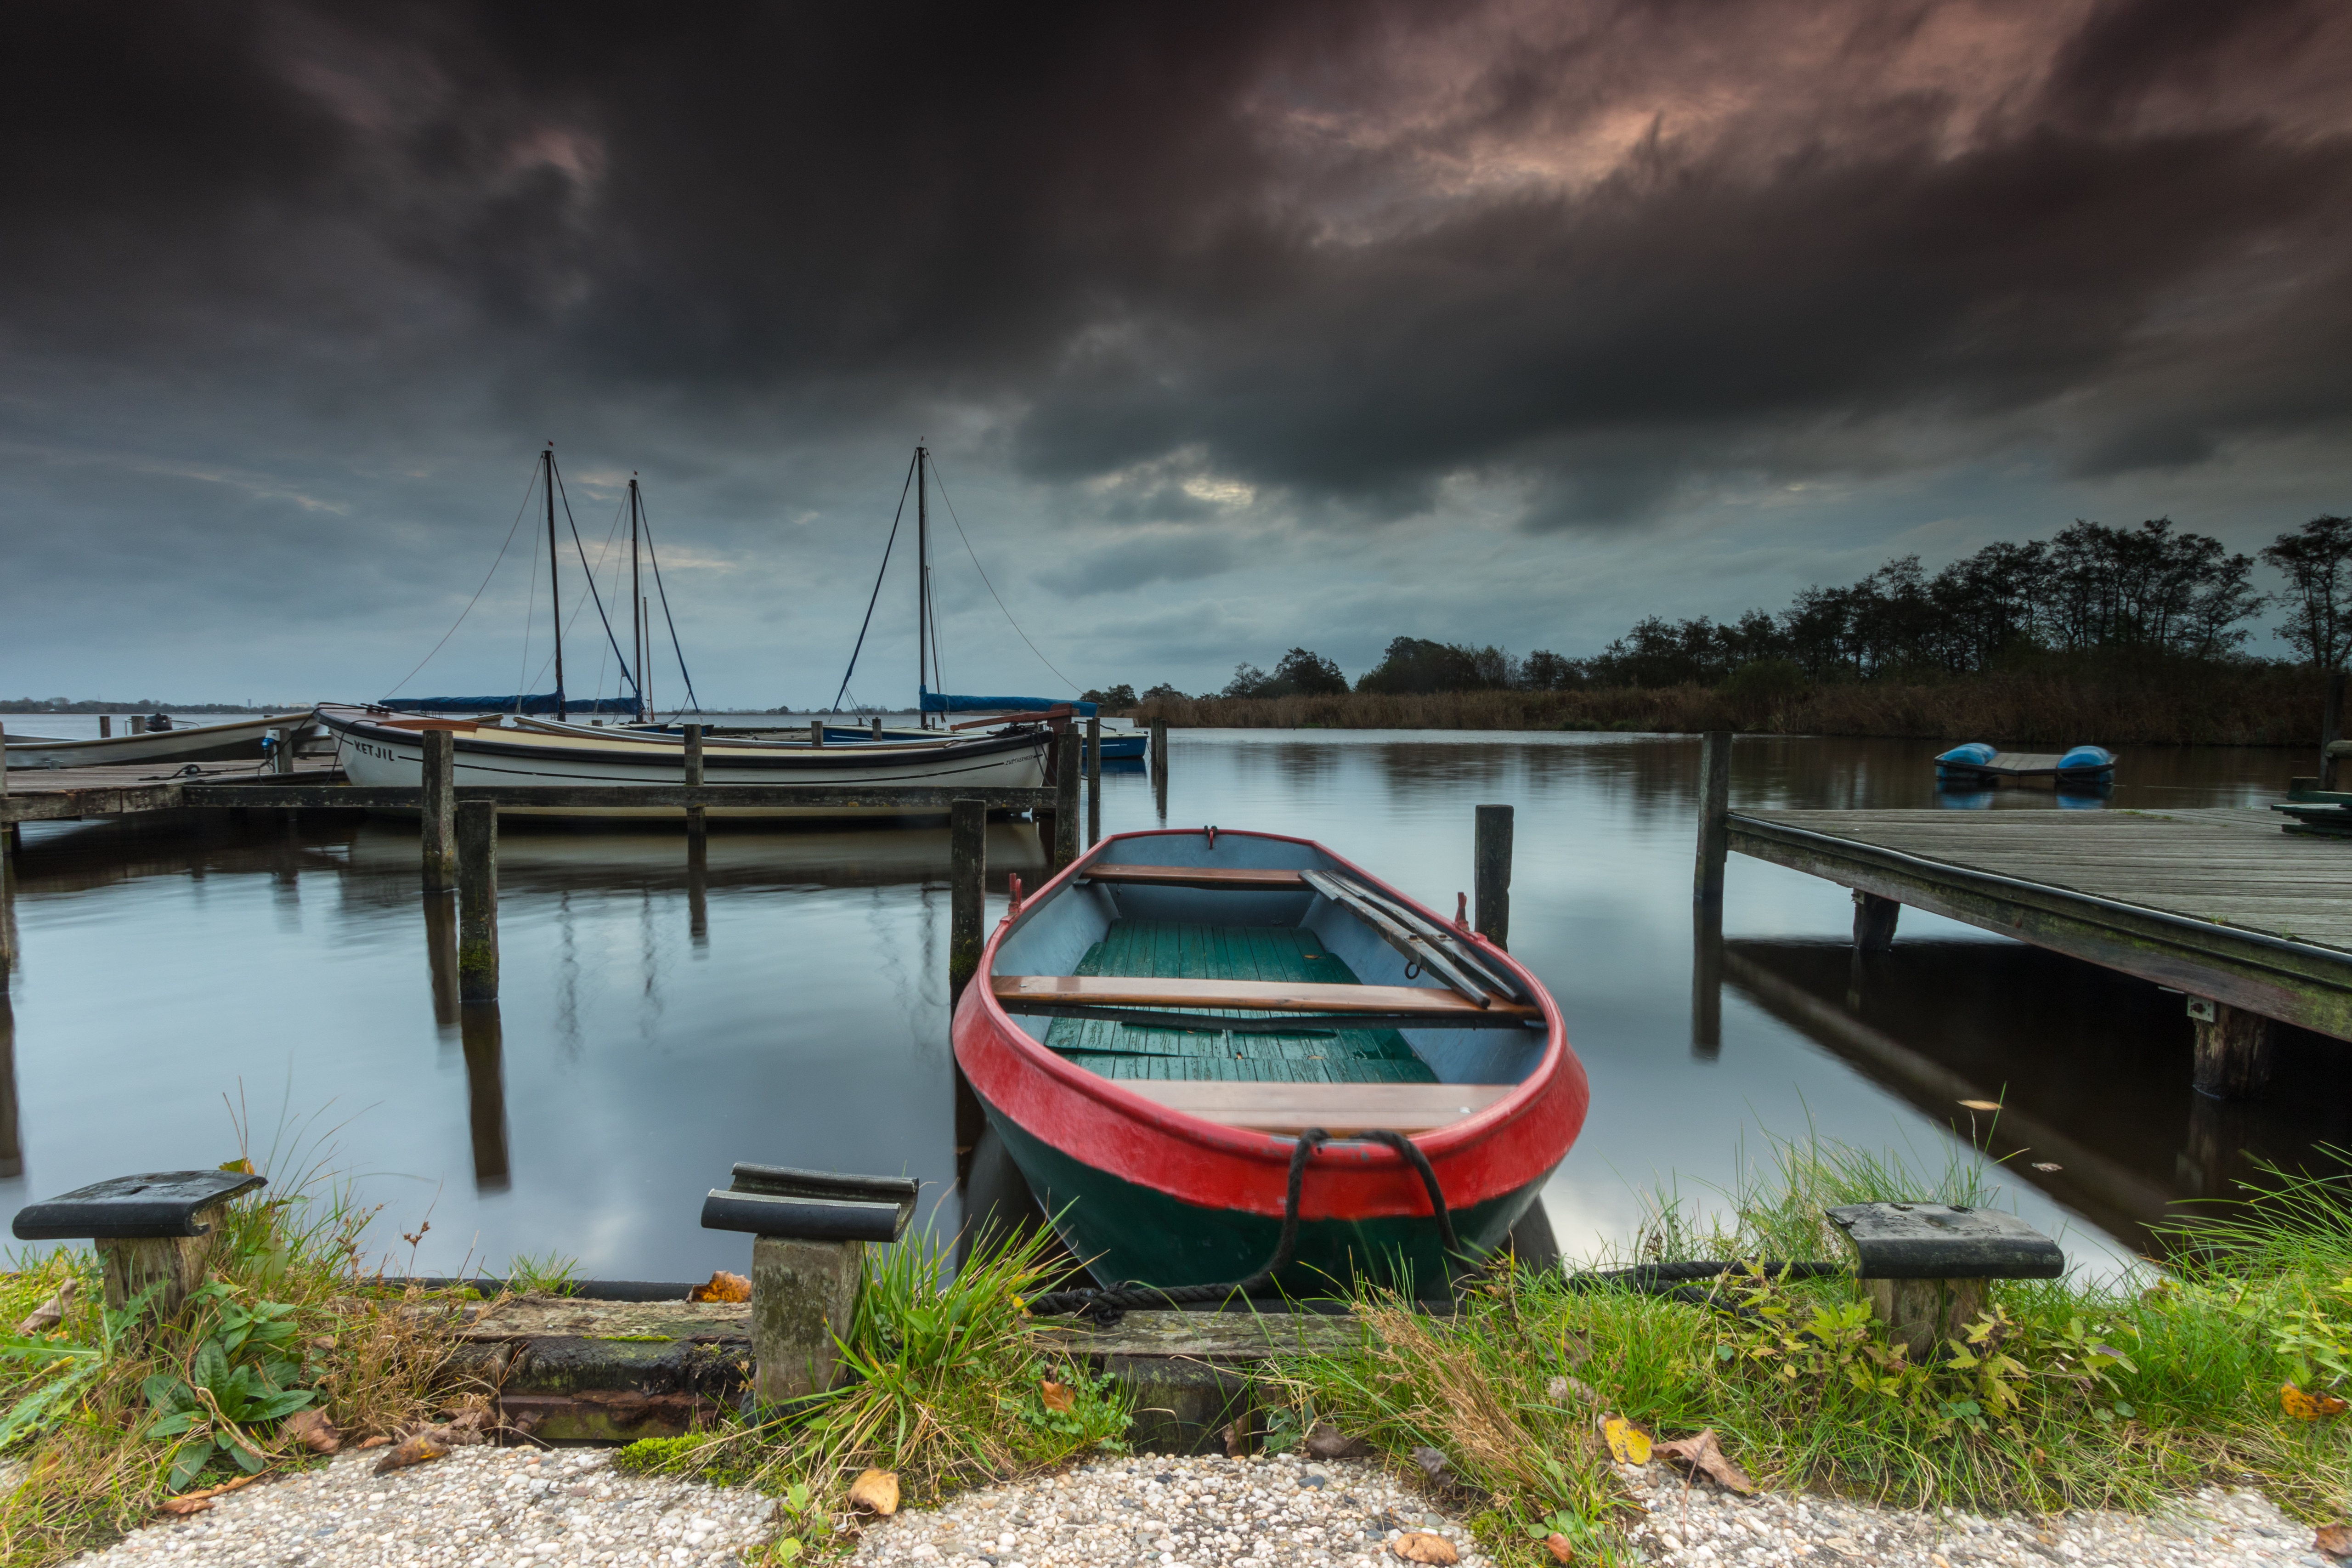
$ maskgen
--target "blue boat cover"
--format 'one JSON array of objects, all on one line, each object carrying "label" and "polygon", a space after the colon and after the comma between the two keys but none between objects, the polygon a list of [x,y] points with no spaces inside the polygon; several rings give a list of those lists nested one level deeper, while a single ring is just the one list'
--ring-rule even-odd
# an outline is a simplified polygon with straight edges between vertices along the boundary
[{"label": "blue boat cover", "polygon": [[[498,711],[534,715],[554,715],[559,710],[559,692],[548,693],[470,697],[388,698],[381,700],[381,706],[398,711],[483,713]],[[637,704],[634,698],[585,699],[562,700],[563,709],[573,713],[636,713]]]},{"label": "blue boat cover", "polygon": [[2058,766],[2061,771],[2082,771],[2109,769],[2113,767],[2116,760],[2112,752],[2103,748],[2090,745],[2074,747],[2060,758]]},{"label": "blue boat cover", "polygon": [[1993,746],[1981,742],[1972,742],[1957,747],[1938,756],[1936,760],[1939,764],[1957,764],[1964,766],[1981,766],[1990,763],[1997,753]]},{"label": "blue boat cover", "polygon": [[928,713],[1020,712],[1039,711],[1067,705],[1080,717],[1094,717],[1097,711],[1097,705],[1087,701],[1027,697],[975,696],[932,693],[925,687],[919,689],[920,710]]}]

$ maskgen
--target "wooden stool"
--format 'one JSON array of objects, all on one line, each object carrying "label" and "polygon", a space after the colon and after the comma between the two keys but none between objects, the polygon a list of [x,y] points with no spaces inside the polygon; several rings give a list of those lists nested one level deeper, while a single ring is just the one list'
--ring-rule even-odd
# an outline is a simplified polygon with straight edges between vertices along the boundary
[{"label": "wooden stool", "polygon": [[1915,1362],[1929,1356],[1943,1341],[1959,1339],[1988,1310],[1990,1279],[2057,1279],[2065,1271],[2064,1255],[2055,1243],[2009,1213],[1930,1203],[1871,1203],[1827,1209],[1826,1216],[1844,1234],[1858,1256],[1857,1274],[1867,1288],[1874,1316],[1888,1324],[1892,1340],[1908,1345]]},{"label": "wooden stool", "polygon": [[247,1173],[210,1170],[159,1173],[121,1177],[87,1186],[20,1210],[14,1220],[13,1232],[21,1240],[91,1239],[102,1259],[105,1305],[118,1310],[152,1285],[156,1288],[147,1310],[155,1321],[169,1321],[179,1314],[188,1294],[204,1281],[210,1247],[230,1198],[267,1184],[264,1177]]}]

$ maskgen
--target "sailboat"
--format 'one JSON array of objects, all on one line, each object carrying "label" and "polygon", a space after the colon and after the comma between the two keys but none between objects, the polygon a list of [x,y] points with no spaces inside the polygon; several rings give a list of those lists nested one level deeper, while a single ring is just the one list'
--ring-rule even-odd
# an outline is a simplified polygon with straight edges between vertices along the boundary
[{"label": "sailboat", "polygon": [[[642,678],[651,647],[650,606],[643,595],[635,550],[644,516],[639,483],[631,479],[633,658],[620,658],[627,698],[576,704],[566,694],[555,510],[560,484],[551,447],[542,455],[551,563],[551,608],[555,629],[553,692],[487,699],[423,699],[366,705],[321,704],[317,716],[335,741],[339,763],[354,785],[415,787],[422,784],[424,732],[445,730],[453,736],[455,783],[460,785],[684,784],[683,734],[656,728],[593,728],[571,722],[572,711],[621,711],[646,721],[652,717]],[[798,785],[831,790],[859,785],[953,787],[1037,787],[1045,784],[1052,731],[1044,724],[1016,724],[985,734],[931,731],[906,743],[849,747],[719,736],[707,739],[701,751],[708,784]],[[765,805],[706,807],[709,816],[796,817],[902,815],[904,808]],[[605,817],[684,817],[684,806],[532,807],[526,814]],[[621,653],[592,574],[587,577],[590,594],[616,658]],[[695,700],[681,654],[680,673],[690,702]],[[572,534],[583,568],[588,564],[575,525]]]},{"label": "sailboat", "polygon": [[[828,725],[824,732],[828,742],[890,742],[921,738],[949,727],[948,715],[961,714],[998,717],[1068,712],[1082,720],[1097,717],[1098,705],[1089,701],[1024,696],[975,696],[932,691],[929,682],[938,677],[937,611],[932,594],[929,543],[928,479],[930,463],[927,446],[919,444],[914,452],[912,482],[917,502],[917,579],[918,682],[917,727],[910,729],[875,724],[867,728]],[[895,520],[866,617],[833,707],[836,713],[854,671],[887,569],[899,523]],[[1101,735],[1102,760],[1144,757],[1147,737],[1139,732]]]}]

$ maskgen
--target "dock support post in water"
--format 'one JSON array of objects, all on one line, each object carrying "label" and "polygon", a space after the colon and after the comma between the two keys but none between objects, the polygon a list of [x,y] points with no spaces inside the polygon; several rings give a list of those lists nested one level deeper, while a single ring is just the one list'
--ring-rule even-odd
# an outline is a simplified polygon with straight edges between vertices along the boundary
[{"label": "dock support post in water", "polygon": [[1075,730],[1066,730],[1056,738],[1055,799],[1053,844],[1050,850],[1052,869],[1057,872],[1078,858],[1079,847],[1078,794],[1081,763],[1079,736]]},{"label": "dock support post in water", "polygon": [[448,889],[457,886],[457,858],[455,841],[454,732],[447,730],[425,730],[422,735],[423,759],[420,801],[420,832],[423,887],[431,893]]},{"label": "dock support post in water", "polygon": [[497,920],[497,807],[491,802],[461,802],[456,813],[458,863],[459,923],[458,962],[460,999],[464,1002],[493,1001],[499,995],[499,960]]},{"label": "dock support post in water", "polygon": [[1099,717],[1087,720],[1086,739],[1085,784],[1087,796],[1087,819],[1085,843],[1089,847],[1100,839],[1101,832],[1100,783],[1101,779],[1101,732]]},{"label": "dock support post in water", "polygon": [[1902,906],[1897,900],[1855,889],[1853,894],[1854,908],[1853,932],[1853,946],[1857,953],[1875,953],[1891,951]]},{"label": "dock support post in water", "polygon": [[[684,726],[684,784],[688,787],[702,787],[704,781],[703,726],[697,723]],[[705,808],[690,805],[686,811],[689,841],[701,839],[707,828]]]},{"label": "dock support post in water", "polygon": [[2340,667],[2330,669],[2326,679],[2322,726],[2321,759],[2317,787],[2324,791],[2337,790],[2338,759],[2334,753],[2334,743],[2340,738],[2347,686],[2347,671]]},{"label": "dock support post in water", "polygon": [[1507,948],[1509,920],[1509,889],[1513,858],[1514,808],[1507,805],[1480,805],[1475,808],[1474,886],[1474,929],[1499,947]]},{"label": "dock support post in water", "polygon": [[2193,1084],[2198,1092],[2216,1099],[2231,1100],[2252,1098],[2266,1086],[2273,1066],[2273,1021],[2257,1014],[2204,998],[2189,997],[2186,1005],[2195,1029]]},{"label": "dock support post in water", "polygon": [[467,1077],[469,1131],[477,1193],[505,1192],[510,1185],[508,1125],[503,1096],[502,1016],[497,1002],[478,1002],[460,1008],[460,1035]]},{"label": "dock support post in water", "polygon": [[1721,997],[1724,973],[1721,905],[1695,904],[1691,1014],[1691,1051],[1695,1059],[1706,1061],[1718,1060],[1721,1050]]},{"label": "dock support post in water", "polygon": [[[963,799],[951,803],[951,907],[949,956],[950,1011],[951,1019],[962,992],[978,971],[984,944],[987,807],[983,800]],[[984,1127],[984,1111],[976,1094],[953,1055],[951,1043],[950,1054],[953,1085],[953,1137],[959,1190],[969,1176],[971,1158]]]},{"label": "dock support post in water", "polygon": [[825,744],[824,721],[820,719],[812,721],[810,727],[810,742],[813,747],[822,747]]},{"label": "dock support post in water", "polygon": [[1727,731],[1708,731],[1703,736],[1700,759],[1700,789],[1696,864],[1695,873],[1695,902],[1719,905],[1723,897],[1728,846],[1727,816],[1731,733]]}]

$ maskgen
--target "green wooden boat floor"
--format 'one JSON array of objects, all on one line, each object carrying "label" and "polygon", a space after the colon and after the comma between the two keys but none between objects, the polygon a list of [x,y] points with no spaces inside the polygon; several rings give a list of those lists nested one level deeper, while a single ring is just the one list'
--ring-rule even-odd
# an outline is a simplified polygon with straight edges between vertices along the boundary
[{"label": "green wooden boat floor", "polygon": [[[1055,1020],[1043,1043],[1069,1060],[1108,1078],[1294,1082],[1432,1083],[1437,1077],[1393,1028],[1304,1029],[1295,1034],[1239,1033],[1197,1029],[1158,1029],[1104,1020],[1065,1018]],[[1290,927],[1201,925],[1121,920],[1115,922],[1074,970],[1079,975],[1355,984],[1360,978],[1310,931]],[[1270,1015],[1244,1009],[1188,1010],[1236,1017],[1263,1017]]]}]

